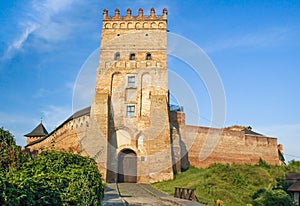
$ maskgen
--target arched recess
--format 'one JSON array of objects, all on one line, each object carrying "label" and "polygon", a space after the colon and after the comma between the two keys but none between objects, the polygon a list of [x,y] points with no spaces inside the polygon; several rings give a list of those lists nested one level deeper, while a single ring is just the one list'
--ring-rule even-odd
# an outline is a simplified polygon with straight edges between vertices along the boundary
[{"label": "arched recess", "polygon": [[158,28],[162,28],[160,29],[165,28],[165,24],[163,23],[159,23]]},{"label": "arched recess", "polygon": [[139,23],[136,23],[135,27],[136,29],[140,29],[142,27],[141,23],[137,22]]},{"label": "arched recess", "polygon": [[139,151],[139,152],[144,153],[144,136],[142,135],[138,137],[137,140],[137,147]]},{"label": "arched recess", "polygon": [[124,29],[125,27],[126,29],[126,25],[123,21],[121,24],[120,22],[120,28]]},{"label": "arched recess", "polygon": [[147,22],[143,24],[143,28],[148,29],[149,28],[149,24]]},{"label": "arched recess", "polygon": [[105,26],[106,29],[111,28],[111,24],[110,23],[106,23]]},{"label": "arched recess", "polygon": [[115,29],[118,28],[118,24],[117,23],[113,23],[112,27]]},{"label": "arched recess", "polygon": [[137,157],[136,153],[132,150],[128,149],[125,149],[120,152],[118,156],[118,182],[122,182],[135,183],[137,182]]},{"label": "arched recess", "polygon": [[151,80],[151,75],[149,73],[145,73],[142,75],[141,88],[141,101],[140,106],[141,104],[141,112],[140,110],[141,116],[149,116],[150,110],[150,103],[151,105],[150,98]]},{"label": "arched recess", "polygon": [[110,94],[111,96],[111,111],[113,116],[117,118],[115,115],[118,115],[117,113],[115,114],[114,111],[121,111],[121,108],[122,102],[119,101],[121,101],[122,89],[123,88],[122,83],[121,73],[117,72],[113,74],[112,73],[111,82]]},{"label": "arched recess", "polygon": [[151,28],[157,28],[157,24],[154,22],[151,23]]},{"label": "arched recess", "polygon": [[128,30],[129,29],[133,28],[133,23],[129,22],[127,25]]},{"label": "arched recess", "polygon": [[116,132],[116,138],[117,144],[117,148],[121,148],[119,147],[126,145],[131,145],[131,137],[129,133],[125,130],[121,129],[118,129]]}]

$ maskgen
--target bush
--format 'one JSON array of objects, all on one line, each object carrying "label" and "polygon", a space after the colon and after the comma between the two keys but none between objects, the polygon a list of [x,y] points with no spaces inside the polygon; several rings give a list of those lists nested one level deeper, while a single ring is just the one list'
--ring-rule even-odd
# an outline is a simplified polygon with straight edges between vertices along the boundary
[{"label": "bush", "polygon": [[100,174],[94,160],[69,153],[53,151],[45,151],[34,159],[23,164],[18,171],[10,174],[7,179],[3,178],[0,179],[0,204],[5,205],[101,205],[101,201],[103,196],[103,187]]},{"label": "bush", "polygon": [[295,205],[292,200],[290,196],[283,190],[279,189],[275,190],[268,190],[261,192],[253,202],[253,206],[272,206],[276,205],[283,206],[293,206]]}]

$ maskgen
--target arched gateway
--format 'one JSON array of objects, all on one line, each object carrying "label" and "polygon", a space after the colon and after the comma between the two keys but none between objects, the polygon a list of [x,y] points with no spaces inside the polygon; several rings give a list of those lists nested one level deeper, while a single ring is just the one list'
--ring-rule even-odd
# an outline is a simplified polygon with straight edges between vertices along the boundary
[{"label": "arched gateway", "polygon": [[137,181],[137,157],[135,152],[129,149],[128,149],[121,151],[118,156],[118,182],[123,182],[136,183]]}]

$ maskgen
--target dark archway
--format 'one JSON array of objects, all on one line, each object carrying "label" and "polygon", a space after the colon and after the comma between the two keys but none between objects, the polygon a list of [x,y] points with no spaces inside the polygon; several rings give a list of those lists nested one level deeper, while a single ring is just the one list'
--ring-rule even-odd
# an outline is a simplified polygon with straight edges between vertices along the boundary
[{"label": "dark archway", "polygon": [[120,152],[118,158],[118,182],[122,182],[135,183],[137,182],[137,159],[136,154],[134,151],[127,149]]}]

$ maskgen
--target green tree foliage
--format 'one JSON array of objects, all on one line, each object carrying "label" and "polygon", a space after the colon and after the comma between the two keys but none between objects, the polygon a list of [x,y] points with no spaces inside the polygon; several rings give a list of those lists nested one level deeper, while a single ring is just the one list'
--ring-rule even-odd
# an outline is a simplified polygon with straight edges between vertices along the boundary
[{"label": "green tree foliage", "polygon": [[2,172],[2,176],[3,175],[9,171],[18,169],[20,165],[24,162],[28,160],[29,157],[25,154],[21,152],[21,147],[17,146],[12,134],[8,131],[7,131],[2,128],[0,128],[0,175]]},{"label": "green tree foliage", "polygon": [[253,206],[272,206],[276,205],[281,206],[295,206],[295,205],[291,198],[284,190],[280,189],[275,189],[277,190],[265,190],[258,195],[256,195],[256,197],[253,202]]},{"label": "green tree foliage", "polygon": [[20,147],[16,146],[12,135],[7,131],[1,129],[1,151],[0,194],[0,205],[81,205],[101,205],[101,201],[103,196],[103,187],[100,175],[96,164],[94,160],[89,158],[83,157],[69,153],[54,151],[46,151],[38,155],[35,159],[31,159],[20,151]]},{"label": "green tree foliage", "polygon": [[288,173],[300,173],[300,161],[298,161],[292,160],[292,162],[291,160],[287,166],[287,170],[290,172]]}]

